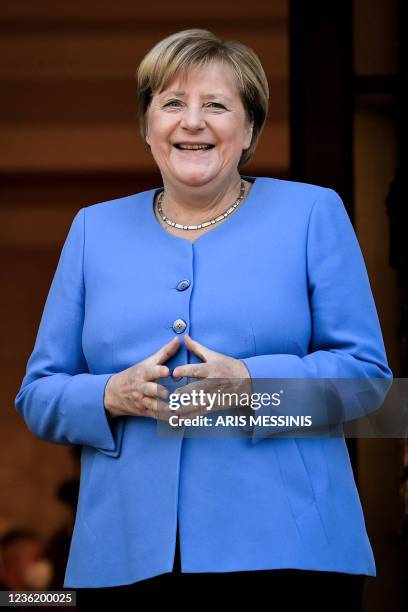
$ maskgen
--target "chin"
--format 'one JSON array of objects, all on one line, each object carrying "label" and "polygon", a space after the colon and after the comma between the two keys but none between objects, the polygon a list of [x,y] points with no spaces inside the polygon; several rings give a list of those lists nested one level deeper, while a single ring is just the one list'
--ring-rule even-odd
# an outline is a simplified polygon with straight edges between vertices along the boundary
[{"label": "chin", "polygon": [[179,172],[177,176],[178,180],[187,185],[192,186],[197,186],[208,183],[217,176],[218,172],[210,172],[203,170],[205,171],[198,171],[194,172],[190,171],[186,171],[184,174]]}]

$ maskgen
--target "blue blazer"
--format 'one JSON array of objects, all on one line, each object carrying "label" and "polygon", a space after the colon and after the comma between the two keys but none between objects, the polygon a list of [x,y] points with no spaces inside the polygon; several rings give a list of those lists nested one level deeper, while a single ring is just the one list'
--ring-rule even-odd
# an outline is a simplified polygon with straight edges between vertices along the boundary
[{"label": "blue blazer", "polygon": [[[104,389],[110,376],[151,355],[174,336],[173,322],[182,318],[191,337],[214,350],[242,360],[253,378],[391,378],[377,313],[360,247],[342,200],[334,190],[307,183],[243,175],[254,183],[247,199],[230,218],[193,241],[166,233],[155,218],[152,203],[158,188],[81,208],[73,218],[48,294],[35,343],[15,405],[33,434],[52,443],[82,445],[80,493],[64,584],[67,588],[120,586],[172,571],[177,527],[179,521],[182,572],[220,572],[288,568],[376,575],[375,563],[344,438],[282,438],[157,436],[157,421],[144,417],[118,417],[110,427],[104,408]],[[201,361],[182,342],[179,351],[167,363],[171,371],[177,365]]]}]

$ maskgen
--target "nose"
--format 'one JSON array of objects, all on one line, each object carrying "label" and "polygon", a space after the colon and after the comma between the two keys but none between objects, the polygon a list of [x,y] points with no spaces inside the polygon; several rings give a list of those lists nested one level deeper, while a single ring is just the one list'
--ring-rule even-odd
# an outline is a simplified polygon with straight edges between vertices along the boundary
[{"label": "nose", "polygon": [[182,114],[180,122],[180,127],[187,129],[193,130],[197,130],[205,127],[205,121],[203,112],[202,108],[194,106],[186,106]]}]

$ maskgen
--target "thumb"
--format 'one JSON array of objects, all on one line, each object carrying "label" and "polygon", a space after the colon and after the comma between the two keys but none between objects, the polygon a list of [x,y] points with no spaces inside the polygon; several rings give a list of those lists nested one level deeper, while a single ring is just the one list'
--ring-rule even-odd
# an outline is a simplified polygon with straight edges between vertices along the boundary
[{"label": "thumb", "polygon": [[176,335],[173,339],[164,345],[155,353],[148,359],[155,364],[162,365],[163,364],[178,351],[181,345],[179,340]]},{"label": "thumb", "polygon": [[204,361],[206,361],[211,357],[209,356],[215,352],[204,345],[193,339],[186,333],[184,335],[184,340],[188,350],[194,353]]}]

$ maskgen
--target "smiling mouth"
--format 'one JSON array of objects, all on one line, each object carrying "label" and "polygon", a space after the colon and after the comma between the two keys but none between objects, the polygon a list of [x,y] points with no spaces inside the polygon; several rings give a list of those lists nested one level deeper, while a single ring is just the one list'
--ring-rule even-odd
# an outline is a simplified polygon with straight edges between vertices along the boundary
[{"label": "smiling mouth", "polygon": [[189,145],[175,144],[174,147],[180,151],[187,152],[195,152],[193,153],[202,152],[206,152],[213,149],[216,146],[212,144],[205,144],[197,146],[195,145]]}]

